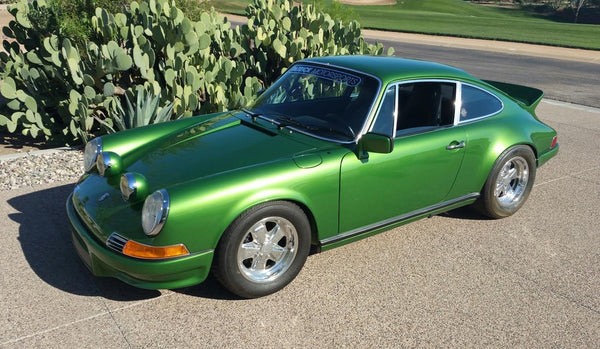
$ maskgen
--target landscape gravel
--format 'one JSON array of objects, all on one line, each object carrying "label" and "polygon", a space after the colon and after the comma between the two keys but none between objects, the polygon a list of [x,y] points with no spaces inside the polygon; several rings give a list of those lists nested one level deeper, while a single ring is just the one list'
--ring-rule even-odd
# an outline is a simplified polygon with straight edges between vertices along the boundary
[{"label": "landscape gravel", "polygon": [[79,150],[62,150],[57,152],[37,154],[33,153],[28,153],[23,156],[7,159],[0,159],[0,191],[9,190],[57,182],[61,182],[76,181],[83,173],[83,152]]}]

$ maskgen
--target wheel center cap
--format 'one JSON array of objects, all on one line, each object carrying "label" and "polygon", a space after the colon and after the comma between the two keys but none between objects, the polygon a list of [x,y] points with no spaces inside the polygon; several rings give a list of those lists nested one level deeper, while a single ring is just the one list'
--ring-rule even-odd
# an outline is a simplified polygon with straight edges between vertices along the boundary
[{"label": "wheel center cap", "polygon": [[267,241],[261,246],[260,251],[260,253],[265,254],[271,252],[273,247],[273,243],[271,241]]}]

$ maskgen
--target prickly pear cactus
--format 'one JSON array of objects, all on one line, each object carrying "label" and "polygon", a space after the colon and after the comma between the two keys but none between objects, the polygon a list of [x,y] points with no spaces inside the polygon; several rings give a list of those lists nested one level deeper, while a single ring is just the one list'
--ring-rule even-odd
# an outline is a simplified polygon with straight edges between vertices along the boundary
[{"label": "prickly pear cactus", "polygon": [[[241,42],[246,53],[244,59],[257,77],[266,84],[270,84],[295,61],[313,56],[343,55],[356,54],[379,55],[383,53],[383,47],[380,43],[374,45],[366,43],[361,34],[360,23],[352,21],[346,25],[340,20],[331,18],[329,14],[318,12],[313,5],[307,4],[296,5],[293,0],[251,0],[246,12],[249,24],[242,26],[241,33],[243,38]],[[394,52],[390,49],[388,55]]]},{"label": "prickly pear cactus", "polygon": [[[0,128],[63,144],[84,142],[96,135],[150,122],[239,108],[251,102],[259,90],[269,85],[296,60],[314,56],[349,54],[382,54],[382,45],[368,45],[362,37],[358,23],[353,21],[347,25],[315,10],[311,5],[296,5],[290,0],[251,0],[247,9],[248,24],[234,29],[225,18],[213,11],[203,12],[198,21],[192,21],[178,8],[173,0],[135,0],[121,13],[112,13],[98,7],[90,21],[94,34],[84,48],[76,47],[69,38],[61,34],[53,13],[44,0],[22,1],[9,7],[14,19],[2,31],[10,40],[2,43],[5,52],[0,52],[0,93],[7,102],[0,107]],[[126,115],[126,101],[143,91],[157,107],[136,109],[135,116]],[[170,112],[154,116],[166,107]],[[123,122],[127,118],[134,118],[140,122]]]}]

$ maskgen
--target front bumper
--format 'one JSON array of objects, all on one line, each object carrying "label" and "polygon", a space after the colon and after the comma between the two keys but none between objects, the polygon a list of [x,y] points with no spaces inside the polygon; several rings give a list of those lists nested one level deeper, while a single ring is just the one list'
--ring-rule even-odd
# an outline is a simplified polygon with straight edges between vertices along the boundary
[{"label": "front bumper", "polygon": [[71,232],[73,243],[81,259],[92,272],[96,276],[114,277],[134,286],[149,289],[168,289],[179,288],[193,285],[203,282],[209,273],[214,254],[213,250],[204,251],[188,256],[164,260],[146,260],[133,258],[119,254],[108,248],[94,237],[90,233],[79,217],[73,205],[71,194],[67,200],[66,207],[71,226]]}]

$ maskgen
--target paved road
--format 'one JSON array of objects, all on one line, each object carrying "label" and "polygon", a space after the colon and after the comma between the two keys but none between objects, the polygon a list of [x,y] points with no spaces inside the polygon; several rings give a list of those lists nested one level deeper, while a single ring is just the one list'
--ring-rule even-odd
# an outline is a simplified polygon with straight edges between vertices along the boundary
[{"label": "paved road", "polygon": [[[547,98],[600,108],[600,55],[595,51],[570,49],[514,43],[497,42],[498,49],[490,46],[490,41],[445,37],[440,37],[365,30],[364,35],[369,42],[379,41],[386,47],[394,47],[396,56],[407,58],[429,60],[451,65],[462,69],[479,78],[533,86],[543,90]],[[245,17],[226,15],[235,26],[246,22]],[[546,57],[559,57],[564,59],[546,58]],[[418,43],[421,38],[425,43]],[[514,46],[516,51],[511,51]]]},{"label": "paved road", "polygon": [[407,58],[430,60],[454,66],[467,71],[478,78],[501,81],[532,86],[542,89],[547,97],[552,99],[596,107],[600,107],[600,64],[551,59],[540,57],[443,46],[425,45],[398,41],[380,40],[386,47],[395,47],[395,55]]},{"label": "paved road", "polygon": [[202,347],[206,346],[243,347],[394,347],[398,346],[511,347],[600,347],[600,213],[598,209],[600,198],[600,110],[546,101],[538,107],[540,117],[557,129],[560,135],[561,153],[538,171],[536,183],[528,202],[515,216],[500,220],[486,220],[466,209],[419,221],[328,252],[311,256],[297,279],[280,293],[257,300],[235,300],[212,279],[201,285],[174,291],[150,291],[135,289],[118,281],[93,277],[79,261],[71,245],[63,205],[72,184],[0,192],[0,237],[0,347]]}]

